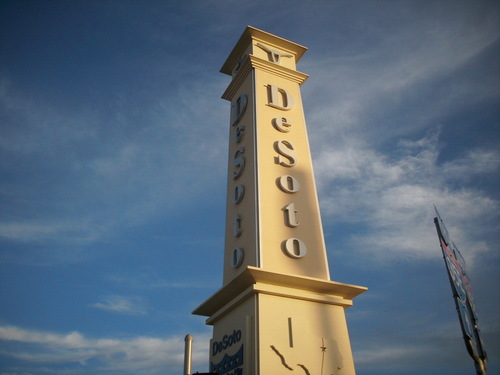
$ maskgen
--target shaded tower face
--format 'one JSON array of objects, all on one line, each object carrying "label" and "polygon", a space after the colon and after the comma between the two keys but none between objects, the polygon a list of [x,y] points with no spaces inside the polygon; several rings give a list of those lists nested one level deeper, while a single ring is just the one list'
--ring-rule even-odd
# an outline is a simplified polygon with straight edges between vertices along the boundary
[{"label": "shaded tower face", "polygon": [[210,370],[223,375],[257,375],[286,374],[293,370],[303,374],[325,375],[336,374],[351,375],[355,373],[344,310],[352,305],[352,299],[367,288],[334,282],[330,280],[311,158],[300,92],[300,87],[308,76],[296,70],[296,64],[307,48],[248,26],[220,71],[231,76],[232,80],[222,97],[231,102],[226,228],[223,287],[192,313],[209,317],[206,324],[213,325],[213,337],[210,343]]},{"label": "shaded tower face", "polygon": [[271,271],[320,278],[329,280],[329,274],[319,209],[300,91],[300,87],[308,76],[295,70],[296,64],[307,48],[255,29],[248,28],[229,56],[221,71],[232,76],[232,81],[222,97],[231,102],[226,239],[224,263],[224,284],[228,283],[249,265]]}]

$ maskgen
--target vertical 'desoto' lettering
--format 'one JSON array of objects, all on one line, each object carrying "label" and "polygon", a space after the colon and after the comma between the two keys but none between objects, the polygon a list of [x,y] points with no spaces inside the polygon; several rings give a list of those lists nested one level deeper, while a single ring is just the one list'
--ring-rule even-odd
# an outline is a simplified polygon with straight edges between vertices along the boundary
[{"label": "vertical 'desoto' lettering", "polygon": [[233,220],[233,233],[234,237],[240,237],[242,233],[242,229],[241,224],[242,219],[240,214],[236,214]]},{"label": "vertical 'desoto' lettering", "polygon": [[288,122],[288,120],[284,117],[277,117],[272,120],[272,123],[275,129],[281,132],[283,132],[285,133],[290,131],[291,129],[292,124]]},{"label": "vertical 'desoto' lettering", "polygon": [[284,241],[283,243],[283,247],[285,251],[286,254],[292,258],[296,259],[304,257],[307,253],[307,248],[303,241],[297,238],[288,238],[290,239]]},{"label": "vertical 'desoto' lettering", "polygon": [[244,114],[246,110],[247,104],[247,97],[245,94],[241,94],[238,98],[233,104],[232,102],[232,120],[233,118],[231,125],[233,126],[238,123]]},{"label": "vertical 'desoto' lettering", "polygon": [[233,180],[237,180],[243,173],[245,165],[245,159],[244,155],[245,149],[244,147],[239,147],[236,151],[234,155],[234,158],[233,163],[236,169],[233,173]]},{"label": "vertical 'desoto' lettering", "polygon": [[236,127],[234,135],[234,139],[235,143],[241,143],[245,133],[245,129],[244,125],[241,125],[241,124]]},{"label": "vertical 'desoto' lettering", "polygon": [[298,192],[300,188],[300,184],[298,180],[294,177],[290,175],[286,175],[279,177],[277,180],[278,187],[283,191],[287,193],[292,194]]},{"label": "vertical 'desoto' lettering", "polygon": [[284,89],[280,88],[275,85],[270,84],[266,87],[268,87],[268,105],[274,108],[287,111],[293,108],[294,104],[293,98],[289,92]]},{"label": "vertical 'desoto' lettering", "polygon": [[297,157],[294,151],[295,149],[294,145],[290,141],[284,140],[280,140],[275,142],[274,146],[276,151],[279,155],[275,159],[276,163],[286,167],[293,167],[297,162]]},{"label": "vertical 'desoto' lettering", "polygon": [[297,212],[299,211],[295,209],[295,203],[291,203],[289,204],[283,208],[284,213],[285,211],[286,221],[286,225],[290,227],[296,227],[300,225],[296,217]]},{"label": "vertical 'desoto' lettering", "polygon": [[232,268],[236,268],[235,269],[240,267],[243,261],[244,257],[244,249],[240,247],[238,247],[233,249],[231,257],[231,264]]},{"label": "vertical 'desoto' lettering", "polygon": [[245,191],[244,186],[244,185],[239,184],[234,187],[233,195],[233,199],[232,200],[234,204],[239,204],[243,199]]}]

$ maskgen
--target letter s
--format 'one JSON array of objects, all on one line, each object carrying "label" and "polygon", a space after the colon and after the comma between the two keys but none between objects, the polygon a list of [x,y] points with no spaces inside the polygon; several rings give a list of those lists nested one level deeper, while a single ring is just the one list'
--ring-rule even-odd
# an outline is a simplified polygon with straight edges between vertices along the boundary
[{"label": "letter s", "polygon": [[236,169],[233,173],[233,180],[237,180],[243,173],[243,172],[245,165],[245,158],[243,155],[245,151],[244,147],[239,147],[236,151],[234,155],[234,158],[233,163]]},{"label": "letter s", "polygon": [[286,167],[293,167],[297,162],[297,157],[294,151],[294,146],[291,142],[284,140],[280,140],[275,142],[274,146],[279,155],[275,159],[276,163]]}]

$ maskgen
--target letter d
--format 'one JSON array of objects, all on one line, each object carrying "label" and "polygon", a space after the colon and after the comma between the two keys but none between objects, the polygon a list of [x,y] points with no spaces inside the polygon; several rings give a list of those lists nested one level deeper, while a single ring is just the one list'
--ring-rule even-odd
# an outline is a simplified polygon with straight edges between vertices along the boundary
[{"label": "letter d", "polygon": [[268,105],[274,108],[282,110],[289,110],[293,107],[294,103],[293,99],[289,92],[285,90],[274,85],[268,85]]}]

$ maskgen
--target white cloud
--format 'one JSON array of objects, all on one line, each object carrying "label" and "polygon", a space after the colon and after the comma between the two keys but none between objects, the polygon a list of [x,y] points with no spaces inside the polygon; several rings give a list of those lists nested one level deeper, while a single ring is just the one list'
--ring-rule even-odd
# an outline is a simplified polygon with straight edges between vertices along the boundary
[{"label": "white cloud", "polygon": [[98,302],[91,305],[92,307],[109,312],[124,314],[129,315],[147,315],[147,307],[145,301],[141,297],[133,296],[126,296],[112,295],[104,298],[102,302]]},{"label": "white cloud", "polygon": [[62,223],[58,223],[52,224],[36,222],[11,222],[0,223],[0,236],[10,240],[29,241],[46,237],[51,237],[60,231]]},{"label": "white cloud", "polygon": [[366,231],[351,238],[351,245],[359,251],[372,253],[376,258],[383,259],[398,257],[433,258],[436,253],[437,242],[433,222],[434,212],[433,203],[440,207],[452,236],[459,247],[467,248],[465,256],[471,265],[474,257],[485,251],[493,251],[493,244],[480,239],[487,222],[491,234],[496,221],[499,203],[480,190],[470,188],[452,189],[448,182],[459,177],[464,181],[479,175],[498,171],[498,153],[479,150],[470,153],[466,157],[438,165],[439,152],[437,135],[431,135],[415,142],[403,141],[400,145],[400,155],[391,157],[364,146],[354,147],[348,144],[333,150],[322,150],[315,163],[323,213],[337,222],[356,222],[366,225]]},{"label": "white cloud", "polygon": [[158,275],[155,269],[151,268],[147,268],[146,270],[141,270],[137,272],[127,272],[126,275],[120,274],[113,274],[108,276],[109,282],[129,288],[140,289],[189,289],[210,288],[218,288],[217,284],[212,285],[209,283],[200,283],[196,281],[176,280],[166,280]]},{"label": "white cloud", "polygon": [[[16,364],[16,368],[21,368],[23,372],[28,373],[36,368],[38,373],[39,369],[45,367],[48,373],[74,374],[91,372],[103,374],[175,374],[181,371],[183,361],[184,345],[184,338],[180,336],[172,336],[164,338],[142,336],[130,338],[89,338],[78,332],[73,332],[65,334],[28,330],[13,326],[0,326],[0,340],[3,344],[3,348],[0,352],[0,356],[22,360],[22,365]],[[209,341],[207,334],[195,335],[195,342],[193,349],[193,363],[197,368],[206,367],[207,355],[206,348],[202,348],[195,343]],[[8,371],[8,366],[6,361],[3,366],[3,371]]]},{"label": "white cloud", "polygon": [[466,156],[445,163],[442,167],[444,176],[448,179],[458,179],[471,178],[478,174],[489,173],[496,174],[500,166],[500,155],[497,151],[487,150],[470,150]]}]

